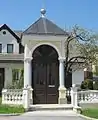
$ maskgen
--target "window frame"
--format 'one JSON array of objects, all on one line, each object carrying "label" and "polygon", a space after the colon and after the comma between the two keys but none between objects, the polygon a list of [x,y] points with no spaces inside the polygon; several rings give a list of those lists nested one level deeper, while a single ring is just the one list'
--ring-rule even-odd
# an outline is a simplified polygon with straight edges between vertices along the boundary
[{"label": "window frame", "polygon": [[[14,45],[12,44],[7,44],[7,53],[13,53],[14,47]],[[8,46],[12,46],[12,52],[9,52],[8,50]]]}]

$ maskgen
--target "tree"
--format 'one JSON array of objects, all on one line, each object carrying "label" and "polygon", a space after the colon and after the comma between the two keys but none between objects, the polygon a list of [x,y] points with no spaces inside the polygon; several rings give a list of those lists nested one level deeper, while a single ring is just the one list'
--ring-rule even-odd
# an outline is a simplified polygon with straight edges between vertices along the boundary
[{"label": "tree", "polygon": [[98,48],[98,34],[91,32],[93,31],[88,31],[77,26],[76,26],[71,30],[73,31],[69,33],[66,39],[65,44],[65,57],[66,55],[65,62],[65,78],[67,77],[68,73],[69,73],[78,69],[79,69],[91,66],[91,65],[96,63],[97,62]]}]

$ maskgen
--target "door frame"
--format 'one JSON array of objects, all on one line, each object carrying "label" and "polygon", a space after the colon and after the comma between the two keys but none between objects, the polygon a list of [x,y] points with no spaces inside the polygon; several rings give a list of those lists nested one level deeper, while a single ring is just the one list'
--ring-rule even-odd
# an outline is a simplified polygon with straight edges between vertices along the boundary
[{"label": "door frame", "polygon": [[[35,95],[36,93],[34,92],[35,89],[34,89],[35,87],[34,87],[34,83],[35,81],[34,80],[33,77],[34,77],[33,71],[34,71],[33,63],[34,64],[34,53],[37,49],[42,46],[47,46],[50,47],[50,48],[55,51],[55,54],[57,57],[56,59],[55,62],[58,62],[58,70],[57,70],[58,71],[58,74],[59,74],[59,61],[58,61],[58,54],[57,51],[54,48],[48,45],[42,45],[37,47],[33,53],[32,56],[33,57],[33,60],[32,60],[32,73],[33,75],[32,75],[32,88],[33,88],[33,93]],[[57,93],[56,93],[57,94],[57,103],[56,104],[58,103],[58,97],[59,97],[58,87],[59,87],[59,75],[57,75],[58,77],[57,83],[58,83],[57,85],[56,91]],[[47,82],[47,78],[46,78],[46,82],[45,82],[46,84],[45,85],[46,92],[48,90],[48,87],[47,87],[48,85],[47,84],[48,82]],[[47,98],[49,98],[47,97],[48,96],[48,92],[44,94],[46,94],[45,97],[47,97],[45,100],[46,100],[44,104],[46,104],[47,103]],[[49,62],[47,61],[47,64],[49,65]],[[50,60],[51,60],[51,57],[50,57]],[[33,99],[34,99],[34,96],[33,96]],[[35,61],[36,61],[36,60]],[[41,61],[40,61],[41,62]],[[47,73],[46,74],[47,74]],[[49,79],[48,79],[49,80]],[[36,85],[35,85],[36,86]],[[36,104],[36,103],[35,104]]]}]

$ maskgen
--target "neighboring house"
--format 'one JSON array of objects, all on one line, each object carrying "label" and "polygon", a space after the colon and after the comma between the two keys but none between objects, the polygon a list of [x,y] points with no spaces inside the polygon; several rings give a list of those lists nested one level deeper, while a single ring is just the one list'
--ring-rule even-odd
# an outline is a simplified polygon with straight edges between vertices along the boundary
[{"label": "neighboring house", "polygon": [[94,81],[98,80],[98,60],[97,63],[94,65],[92,65],[93,79],[94,80],[96,80]]},{"label": "neighboring house", "polygon": [[[66,98],[67,97],[64,97],[66,89],[66,85],[65,83],[68,83],[67,87],[71,87],[73,83],[74,84],[79,84],[79,86],[84,79],[84,71],[83,69],[79,69],[75,71],[71,74],[69,79],[64,78],[64,72],[65,52],[65,44],[66,38],[68,34],[62,29],[46,18],[45,17],[45,12],[47,12],[43,9],[41,9],[41,17],[30,26],[24,31],[23,32],[19,31],[20,32],[11,30],[6,24],[5,24],[0,27],[0,85],[2,85],[0,88],[2,89],[3,87],[6,88],[12,84],[12,73],[13,69],[24,69],[24,88],[29,87],[33,88],[33,99],[34,97],[33,103],[36,104],[59,103],[64,103]],[[16,77],[18,76],[17,74]]]}]

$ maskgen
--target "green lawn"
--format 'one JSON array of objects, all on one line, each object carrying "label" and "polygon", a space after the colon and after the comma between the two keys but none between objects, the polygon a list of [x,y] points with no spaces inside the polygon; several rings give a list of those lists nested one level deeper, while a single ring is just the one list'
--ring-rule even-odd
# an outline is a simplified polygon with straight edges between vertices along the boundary
[{"label": "green lawn", "polygon": [[94,118],[98,119],[98,108],[86,108],[88,109],[83,109],[82,112],[83,115]]},{"label": "green lawn", "polygon": [[24,113],[25,111],[25,109],[21,106],[16,106],[4,105],[0,105],[0,113],[10,114],[11,113]]},{"label": "green lawn", "polygon": [[24,110],[23,106],[20,106],[16,105],[18,106],[7,105],[3,105],[1,104],[1,100],[2,100],[0,96],[0,114],[4,114],[17,113],[24,113],[25,112],[25,108]]}]

